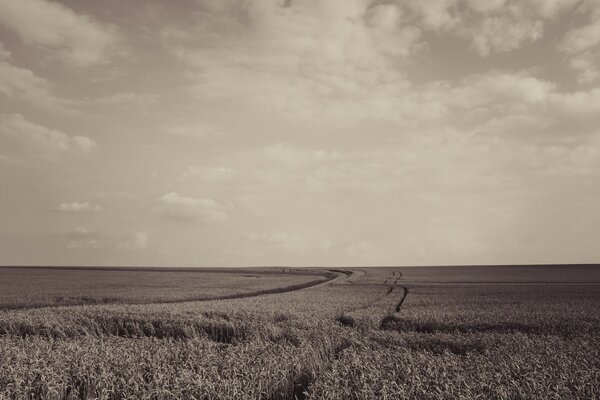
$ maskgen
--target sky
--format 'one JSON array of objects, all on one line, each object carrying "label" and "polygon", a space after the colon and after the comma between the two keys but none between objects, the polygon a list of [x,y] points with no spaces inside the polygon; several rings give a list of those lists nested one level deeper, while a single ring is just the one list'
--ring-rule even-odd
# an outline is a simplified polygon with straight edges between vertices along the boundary
[{"label": "sky", "polygon": [[312,266],[561,263],[600,263],[600,0],[179,0],[175,1],[143,0],[0,0],[0,265]]}]

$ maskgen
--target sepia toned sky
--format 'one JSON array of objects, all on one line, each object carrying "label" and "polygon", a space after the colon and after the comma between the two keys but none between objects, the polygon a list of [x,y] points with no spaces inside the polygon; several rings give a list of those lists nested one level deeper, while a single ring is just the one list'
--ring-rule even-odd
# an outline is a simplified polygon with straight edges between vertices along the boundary
[{"label": "sepia toned sky", "polygon": [[600,262],[600,0],[378,0],[128,0],[0,0],[0,264],[232,266],[243,265],[394,265]]}]

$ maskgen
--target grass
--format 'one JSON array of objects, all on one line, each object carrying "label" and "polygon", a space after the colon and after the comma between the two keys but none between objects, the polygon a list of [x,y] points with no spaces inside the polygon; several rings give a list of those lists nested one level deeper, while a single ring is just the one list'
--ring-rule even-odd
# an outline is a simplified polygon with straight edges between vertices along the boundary
[{"label": "grass", "polygon": [[[485,283],[499,271],[478,271],[471,283],[439,282],[447,271],[417,281],[407,281],[407,269],[377,269],[325,286],[251,297],[177,303],[76,305],[64,307],[0,310],[0,399],[178,399],[182,398],[211,399],[446,399],[450,398],[521,399],[591,399],[600,397],[600,284],[559,284],[551,269],[545,274],[546,283],[540,283],[537,276],[519,283]],[[397,307],[405,292],[402,287],[410,289],[397,312]],[[402,270],[404,279],[395,281]]]}]

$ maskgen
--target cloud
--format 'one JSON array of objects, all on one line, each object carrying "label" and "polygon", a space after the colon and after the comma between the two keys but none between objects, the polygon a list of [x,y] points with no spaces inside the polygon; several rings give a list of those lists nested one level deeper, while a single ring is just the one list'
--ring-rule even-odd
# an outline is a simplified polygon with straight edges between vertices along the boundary
[{"label": "cloud", "polygon": [[451,29],[461,22],[461,17],[455,13],[458,1],[448,0],[433,0],[427,1],[412,0],[398,3],[404,5],[406,11],[416,16],[420,20],[420,24],[425,30],[442,31],[446,31]]},{"label": "cloud", "polygon": [[570,59],[569,64],[572,69],[577,73],[577,81],[581,84],[586,84],[590,83],[594,81],[600,76],[600,72],[598,68],[598,62],[595,61],[595,55],[589,53],[585,53],[574,57]]},{"label": "cloud", "polygon": [[[191,91],[197,98],[217,100],[229,99],[248,108],[292,118],[313,118],[328,115],[343,118],[355,111],[345,109],[344,104],[360,109],[378,92],[392,92],[398,85],[402,87],[407,83],[396,67],[396,59],[405,57],[419,47],[420,30],[402,19],[401,13],[392,5],[368,7],[365,2],[357,0],[341,2],[327,0],[319,2],[304,1],[294,2],[288,7],[281,7],[275,2],[247,2],[235,1],[217,6],[205,5],[207,10],[199,13],[196,27],[191,27],[187,35],[164,39],[173,53],[193,69]],[[218,47],[206,42],[208,37],[219,37]]]},{"label": "cloud", "polygon": [[265,150],[266,156],[270,159],[293,166],[308,164],[312,164],[324,162],[333,161],[339,158],[340,153],[336,151],[318,150],[309,149],[309,150],[293,147],[280,143],[278,144],[270,145]]},{"label": "cloud", "polygon": [[52,93],[53,85],[46,80],[38,76],[31,70],[17,67],[0,58],[0,94],[12,101],[22,101],[51,110],[64,112],[68,112],[71,102],[65,99],[56,96]]},{"label": "cloud", "polygon": [[383,4],[374,6],[367,10],[365,15],[366,25],[371,29],[371,33],[374,43],[382,53],[391,56],[407,56],[418,49],[418,45],[421,40],[421,29],[404,22],[401,9],[393,4]]},{"label": "cloud", "polygon": [[88,248],[97,249],[102,247],[99,241],[98,241],[94,239],[82,239],[80,240],[75,240],[71,241],[67,244],[67,248],[70,249],[81,249]]},{"label": "cloud", "polygon": [[[80,15],[99,8],[84,2],[54,0],[48,4],[71,15],[72,24],[84,22],[111,33],[113,44],[97,48],[103,56],[75,62],[75,53],[86,46],[70,36],[32,35],[30,24],[6,25],[4,14],[0,16],[0,30],[7,34],[0,52],[0,109],[0,165],[0,173],[12,187],[5,191],[11,204],[22,204],[22,213],[7,214],[7,226],[19,226],[18,216],[30,209],[32,222],[19,230],[48,231],[54,217],[35,213],[46,206],[81,217],[101,216],[105,234],[78,232],[63,240],[70,248],[102,247],[105,261],[193,263],[200,256],[208,263],[244,263],[252,253],[268,264],[284,261],[313,263],[436,262],[515,260],[503,237],[520,241],[524,230],[545,239],[552,223],[530,221],[533,208],[549,221],[594,215],[600,157],[600,92],[592,85],[599,81],[599,45],[590,26],[596,20],[587,0],[291,0],[209,0],[150,4],[134,17],[101,12],[97,16],[130,25],[117,29]],[[132,58],[116,57],[122,37],[131,45]],[[39,23],[43,31],[62,30],[56,18]],[[71,155],[92,153],[103,136],[102,153],[84,160]],[[41,157],[57,161],[33,170],[31,161]],[[134,149],[141,165],[132,169],[129,149]],[[64,198],[56,202],[56,193],[79,193],[82,197]],[[562,251],[558,247],[540,255],[548,259]],[[64,65],[92,67],[79,74]],[[73,118],[57,110],[80,110]],[[24,0],[22,9],[42,1]],[[23,252],[43,259],[42,251]],[[100,204],[112,212],[98,215]],[[91,261],[93,250],[79,253]],[[137,107],[153,111],[142,116]],[[581,85],[571,90],[575,76]],[[562,201],[565,210],[552,211]]]},{"label": "cloud", "polygon": [[581,27],[576,28],[569,31],[558,45],[559,50],[571,54],[583,52],[597,46],[600,42],[600,16],[588,24]]},{"label": "cloud", "polygon": [[9,51],[5,49],[2,43],[0,41],[0,60],[6,60],[10,58],[11,54]]},{"label": "cloud", "polygon": [[21,0],[17,2],[9,0],[0,0],[0,24],[13,31],[26,43],[47,50],[48,54],[58,57],[64,64],[85,67],[107,63],[117,44],[117,36],[112,27],[99,24],[87,16],[77,14],[58,2],[43,0]]},{"label": "cloud", "polygon": [[344,249],[346,254],[349,258],[355,262],[357,262],[353,260],[359,260],[363,262],[372,263],[373,259],[376,255],[376,251],[375,247],[370,243],[366,241],[358,241],[360,242],[350,244]]},{"label": "cloud", "polygon": [[94,212],[98,212],[102,211],[102,206],[98,205],[91,204],[87,202],[72,202],[68,203],[61,203],[58,207],[58,211],[78,213]]},{"label": "cloud", "polygon": [[486,110],[498,113],[513,111],[522,111],[538,105],[543,105],[556,89],[556,84],[552,82],[541,80],[524,72],[501,72],[494,71],[470,76],[457,84],[452,88],[439,87],[439,92],[434,97],[451,107],[460,107],[463,111]]},{"label": "cloud", "polygon": [[[569,10],[573,7],[580,3],[579,0],[523,0],[522,3],[524,8],[528,9],[532,13],[537,16],[547,19],[554,19],[562,12]],[[472,0],[473,3],[478,0]]]},{"label": "cloud", "polygon": [[7,155],[5,154],[0,154],[0,161],[4,163],[9,164],[21,166],[25,165],[24,161],[21,158]]},{"label": "cloud", "polygon": [[598,132],[597,127],[600,122],[599,89],[582,90],[573,92],[562,91],[556,83],[540,79],[527,72],[492,72],[470,77],[452,86],[446,84],[430,89],[444,115],[439,122],[445,121],[464,132],[477,132],[478,137],[488,134],[492,137],[508,139],[522,143],[530,143],[563,145],[568,142],[577,143]]},{"label": "cloud", "polygon": [[218,204],[214,200],[201,198],[200,199],[182,196],[175,192],[170,192],[163,195],[157,199],[159,206],[159,213],[166,218],[181,220],[190,220],[201,219],[207,221],[221,221],[227,219],[228,216],[223,207]]},{"label": "cloud", "polygon": [[441,228],[435,227],[430,228],[420,245],[424,246],[426,251],[441,254],[447,254],[453,257],[466,257],[484,254],[488,249],[481,232],[471,229],[450,226]]},{"label": "cloud", "polygon": [[81,250],[79,249],[103,249],[108,250],[112,249],[116,250],[139,251],[143,250],[147,248],[150,240],[150,235],[146,232],[142,231],[124,236],[118,235],[115,237],[81,227],[78,227],[61,235],[67,239],[66,247],[69,249]]},{"label": "cloud", "polygon": [[132,247],[132,250],[138,250],[145,249],[147,246],[149,240],[149,236],[148,233],[144,232],[137,232],[135,235],[135,240]]},{"label": "cloud", "polygon": [[541,39],[545,22],[554,18],[563,11],[574,5],[577,0],[524,0],[517,2],[509,2],[505,0],[489,0],[485,1],[471,0],[448,0],[420,1],[413,0],[400,3],[404,12],[418,19],[418,26],[425,30],[455,34],[470,41],[472,47],[480,56],[484,57],[494,54],[507,52],[520,48],[525,44],[535,42]]},{"label": "cloud", "polygon": [[90,231],[85,228],[78,227],[73,230],[66,233],[64,236],[69,239],[69,240],[66,246],[69,249],[84,249],[86,248],[97,249],[102,247],[100,240],[100,236],[98,233]]},{"label": "cloud", "polygon": [[569,129],[570,134],[566,137],[578,137],[582,131],[587,132],[598,133],[598,128],[600,121],[600,88],[596,88],[586,91],[580,91],[569,93],[557,93],[551,96],[550,103],[551,108],[548,117],[561,124],[564,129]]},{"label": "cloud", "polygon": [[267,253],[271,249],[277,249],[289,252],[311,253],[319,251],[325,251],[332,247],[332,242],[328,240],[305,235],[298,233],[293,233],[282,231],[264,233],[251,233],[246,235],[245,239],[253,243],[254,246],[266,247],[261,252]]},{"label": "cloud", "polygon": [[233,168],[222,166],[208,166],[200,167],[190,166],[183,172],[179,180],[181,181],[192,178],[197,177],[205,181],[215,182],[220,181],[226,180],[234,176],[235,172]]},{"label": "cloud", "polygon": [[600,72],[598,68],[598,60],[600,57],[600,3],[589,2],[583,4],[581,12],[591,16],[587,24],[569,30],[557,45],[557,49],[570,57],[569,64],[572,69],[577,73],[577,81],[581,84],[587,84],[593,82],[600,76]]},{"label": "cloud", "polygon": [[136,232],[131,240],[125,241],[119,244],[118,248],[122,250],[137,251],[143,250],[147,248],[150,238],[148,232]]},{"label": "cloud", "polygon": [[165,128],[166,133],[173,136],[183,137],[198,138],[217,138],[221,137],[228,136],[226,132],[215,126],[205,123],[192,123],[188,124],[181,124],[169,126]]},{"label": "cloud", "polygon": [[520,48],[524,42],[534,42],[541,38],[543,33],[543,22],[539,20],[521,19],[508,16],[486,17],[478,23],[465,29],[464,35],[470,39],[473,47],[479,55],[484,57],[492,54],[511,51]]},{"label": "cloud", "polygon": [[61,131],[36,124],[27,120],[21,114],[11,114],[9,115],[0,115],[0,142],[6,146],[11,148],[18,147],[20,151],[32,156],[44,158],[53,158],[61,154],[67,153],[87,155],[94,151],[97,146],[93,140],[84,136],[75,136],[71,137]]},{"label": "cloud", "polygon": [[[254,174],[249,176],[248,180],[256,180],[265,185],[276,186],[305,195],[309,193],[313,194],[336,193],[342,192],[355,194],[359,193],[368,194],[389,192],[398,186],[392,177],[395,167],[393,153],[398,150],[390,151],[376,150],[360,148],[342,151],[302,146],[293,146],[289,144],[277,144],[268,146],[264,150],[264,155],[260,156],[264,163],[255,165]],[[284,191],[285,189],[274,188],[265,191]],[[253,204],[254,209],[260,209],[264,206]]]},{"label": "cloud", "polygon": [[482,15],[487,15],[501,13],[509,13],[515,15],[522,15],[533,16],[538,18],[549,19],[555,18],[559,13],[577,4],[578,0],[522,0],[518,2],[512,2],[509,0],[489,0],[484,2],[476,0],[466,0],[464,2],[468,8]]},{"label": "cloud", "polygon": [[[519,95],[507,85],[515,82],[521,91],[528,90],[530,96],[544,96],[545,88],[525,73],[512,72],[480,73],[457,82],[431,81],[422,83],[411,83],[407,71],[413,68],[411,56],[425,56],[431,34],[453,36],[451,46],[458,46],[456,38],[465,39],[479,56],[486,56],[513,51],[542,38],[545,24],[575,4],[572,0],[541,1],[529,0],[510,4],[503,0],[484,2],[451,0],[441,1],[363,2],[355,0],[342,3],[329,1],[318,2],[298,1],[283,9],[274,2],[229,2],[218,6],[208,1],[197,15],[197,26],[163,39],[171,51],[190,68],[190,90],[199,100],[234,105],[252,115],[263,113],[275,119],[331,123],[335,126],[350,126],[359,121],[392,121],[410,129],[412,123],[424,124],[450,117],[449,103],[461,103],[460,97],[449,98],[442,88],[448,88],[458,94],[460,84],[468,84],[479,76],[489,76],[488,87],[495,91],[501,85],[506,85],[503,95]],[[187,134],[195,131],[204,132],[200,129],[173,129],[171,134]],[[214,37],[217,43],[207,43],[207,37]],[[481,92],[481,99],[494,97]],[[493,78],[501,80],[494,88]],[[512,75],[520,77],[511,81]],[[500,103],[502,99],[490,101]]]},{"label": "cloud", "polygon": [[565,8],[567,2],[560,0],[543,4],[537,0],[526,0],[509,4],[504,0],[484,1],[466,0],[466,10],[455,30],[458,34],[471,42],[472,47],[480,56],[484,57],[494,54],[512,51],[522,47],[525,43],[532,43],[542,39],[545,21],[553,17],[560,11]]},{"label": "cloud", "polygon": [[117,93],[109,95],[103,97],[91,98],[81,101],[81,103],[89,105],[118,105],[133,104],[142,107],[148,107],[156,103],[158,99],[158,96],[153,94],[143,93],[124,92],[122,93]]}]

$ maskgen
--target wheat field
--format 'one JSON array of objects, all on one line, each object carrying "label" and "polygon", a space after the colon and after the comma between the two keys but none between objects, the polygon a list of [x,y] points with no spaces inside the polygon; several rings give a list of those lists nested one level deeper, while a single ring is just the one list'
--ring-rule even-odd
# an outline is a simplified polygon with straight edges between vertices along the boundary
[{"label": "wheat field", "polygon": [[[48,304],[42,307],[5,307],[0,313],[0,399],[478,399],[592,399],[600,397],[600,283],[598,267],[573,267],[570,273],[542,266],[503,282],[496,277],[507,273],[495,266],[482,271],[465,267],[457,271],[451,269],[371,268],[334,270],[314,269],[307,276],[300,271],[245,270],[246,277],[206,274],[204,286],[218,287],[218,279],[244,286],[247,279],[262,280],[261,285],[233,290],[240,298],[223,298],[221,288],[215,292],[220,298],[189,301],[188,295],[166,301],[147,302],[142,299],[158,299],[150,284],[129,297],[104,304]],[[34,297],[42,291],[33,288],[21,298]],[[73,298],[86,298],[85,288]],[[100,294],[103,282],[99,280],[95,290]]]}]

